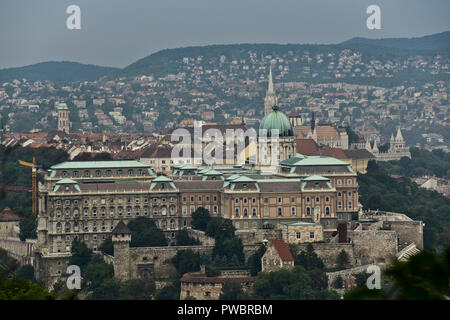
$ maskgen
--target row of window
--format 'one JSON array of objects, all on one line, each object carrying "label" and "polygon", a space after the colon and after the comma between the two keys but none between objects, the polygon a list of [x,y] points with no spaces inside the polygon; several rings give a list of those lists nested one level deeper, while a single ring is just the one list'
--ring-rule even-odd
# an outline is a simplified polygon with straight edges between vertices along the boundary
[{"label": "row of window", "polygon": [[[98,170],[92,171],[94,174],[91,173],[91,170],[87,170],[81,171],[76,170],[72,171],[72,176],[75,177],[91,177],[93,176],[98,177],[105,176],[109,177],[113,175],[113,170],[109,169],[105,170],[101,170],[97,169]],[[114,170],[116,176],[123,176],[126,171],[127,175],[129,176],[143,176],[144,174],[144,169],[129,169],[125,171],[120,169],[116,169],[118,170]],[[69,172],[65,170],[61,172],[63,177],[67,177],[69,176]]]},{"label": "row of window", "polygon": [[[199,196],[197,197],[198,201],[198,202],[202,202],[203,200],[203,196]],[[206,202],[210,202],[210,196],[206,196],[204,197]],[[194,196],[190,196],[190,202],[194,202],[195,201],[195,197]],[[185,195],[183,198],[183,202],[185,203],[187,202],[187,198]],[[213,201],[216,202],[217,202],[217,196],[213,196]]]},{"label": "row of window", "polygon": [[[314,210],[319,213],[320,213],[320,207],[312,208],[308,206],[307,208],[306,206],[306,215],[311,215],[314,211]],[[249,211],[246,207],[242,210],[243,214],[243,217],[248,217],[249,215]],[[291,216],[296,216],[297,212],[296,207],[291,207]],[[277,207],[277,216],[281,216],[283,215],[283,211],[281,207]],[[257,215],[257,208],[252,208],[251,212],[251,216],[256,217]],[[330,215],[331,211],[330,207],[326,205],[325,209],[325,213],[326,215]],[[240,208],[235,208],[235,217],[240,217]],[[264,207],[264,216],[269,216],[269,209],[268,207]]]},{"label": "row of window", "polygon": [[[108,203],[113,204],[115,203],[115,199],[117,200],[117,203],[121,204],[125,202],[129,204],[133,203],[133,199],[131,197],[127,197],[126,199],[121,198],[100,199],[100,202],[96,199],[92,199],[91,203],[94,205],[100,203],[100,204],[104,204]],[[72,201],[68,199],[64,200],[59,199],[55,201],[57,206],[58,205],[62,205],[63,201],[66,206],[69,206],[73,201],[73,205],[77,206],[80,203],[79,200],[72,200]],[[173,203],[176,200],[175,197],[171,197],[168,199],[164,197],[161,198],[155,197],[151,199],[153,199],[153,203],[158,203],[158,199],[159,200],[163,203],[167,202],[168,201]],[[134,203],[138,204],[141,203],[141,198],[137,197],[135,198],[134,199]],[[90,201],[88,199],[84,199],[83,202],[84,205],[89,205]],[[148,197],[144,197],[143,199],[143,203],[149,203],[149,199]]]},{"label": "row of window", "polygon": [[[131,216],[133,212],[138,217],[142,211],[144,215],[148,215],[150,210],[149,206],[139,207],[132,207],[128,206],[127,208],[119,207],[117,209],[118,216],[123,216],[126,210],[127,216]],[[175,206],[171,206],[168,208],[164,206],[160,207],[154,206],[152,210],[154,216],[160,214],[163,216],[167,215],[168,213],[172,216],[176,214],[176,210]],[[97,217],[99,213],[101,217],[106,217],[107,213],[106,207],[101,207],[99,212],[97,208],[93,207],[92,209],[86,208],[83,209],[83,217],[89,217],[91,212],[92,217]],[[114,218],[116,211],[116,207],[109,207],[109,216]],[[71,218],[71,211],[68,207],[64,211],[64,218]],[[79,217],[80,210],[77,208],[73,208],[73,217],[75,218]],[[62,213],[61,209],[55,209],[56,217],[61,219]]]}]

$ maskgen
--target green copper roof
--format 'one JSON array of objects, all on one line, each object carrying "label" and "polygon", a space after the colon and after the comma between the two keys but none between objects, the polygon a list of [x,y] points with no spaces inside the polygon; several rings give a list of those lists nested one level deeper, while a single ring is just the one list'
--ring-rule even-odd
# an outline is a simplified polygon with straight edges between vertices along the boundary
[{"label": "green copper roof", "polygon": [[58,110],[68,110],[68,108],[66,104],[67,103],[59,103],[59,105],[57,107]]},{"label": "green copper roof", "polygon": [[160,175],[162,176],[159,176],[156,178],[151,181],[153,182],[172,182],[172,179],[169,178],[165,176]]},{"label": "green copper roof", "polygon": [[118,161],[68,161],[54,165],[50,169],[92,169],[113,168],[150,168],[150,166],[141,162],[134,160],[122,160]]},{"label": "green copper roof", "polygon": [[79,183],[71,179],[65,178],[63,179],[62,179],[56,182],[56,184],[77,184]]},{"label": "green copper roof", "polygon": [[285,160],[281,162],[282,165],[293,166],[308,166],[331,165],[341,165],[350,166],[349,164],[333,157],[323,156],[309,156],[302,158],[294,157]]},{"label": "green copper roof", "polygon": [[223,175],[223,173],[213,169],[211,169],[207,171],[202,173],[204,175]]},{"label": "green copper roof", "polygon": [[237,178],[232,181],[233,182],[255,182],[255,180],[245,176],[241,176]]},{"label": "green copper roof", "polygon": [[299,221],[295,221],[291,222],[279,222],[279,224],[289,226],[320,226],[321,224],[309,222]]},{"label": "green copper roof", "polygon": [[279,137],[293,136],[293,129],[291,124],[289,120],[284,113],[278,111],[278,107],[274,106],[273,111],[266,115],[262,120],[260,125],[259,130],[267,130],[267,136],[270,137],[271,135],[271,130],[278,130]]},{"label": "green copper roof", "polygon": [[301,180],[306,181],[330,181],[330,179],[322,176],[316,175],[311,175],[313,176],[309,176]]}]

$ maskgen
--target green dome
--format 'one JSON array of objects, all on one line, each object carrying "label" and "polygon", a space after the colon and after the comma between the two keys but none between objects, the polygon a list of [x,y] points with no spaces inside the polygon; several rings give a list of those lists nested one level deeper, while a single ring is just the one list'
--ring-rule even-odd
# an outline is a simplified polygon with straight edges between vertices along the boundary
[{"label": "green dome", "polygon": [[293,136],[293,129],[291,124],[289,120],[285,114],[279,111],[277,106],[273,106],[273,111],[266,115],[262,120],[260,124],[259,130],[267,130],[267,137],[271,136],[271,130],[277,129],[280,137]]}]

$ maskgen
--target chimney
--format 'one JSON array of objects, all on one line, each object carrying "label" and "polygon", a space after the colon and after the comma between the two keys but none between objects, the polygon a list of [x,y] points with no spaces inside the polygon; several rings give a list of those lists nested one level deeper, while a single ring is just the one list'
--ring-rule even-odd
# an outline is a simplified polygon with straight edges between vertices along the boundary
[{"label": "chimney", "polygon": [[347,222],[339,222],[338,225],[337,229],[338,235],[338,242],[341,243],[346,243],[347,241]]}]

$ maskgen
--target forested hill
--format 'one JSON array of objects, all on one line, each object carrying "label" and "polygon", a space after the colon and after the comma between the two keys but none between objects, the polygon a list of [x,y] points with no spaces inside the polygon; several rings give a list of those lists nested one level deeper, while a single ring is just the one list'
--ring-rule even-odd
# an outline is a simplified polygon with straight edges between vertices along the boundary
[{"label": "forested hill", "polygon": [[419,50],[423,51],[427,50],[450,49],[450,33],[448,30],[447,32],[437,33],[439,34],[428,35],[423,37],[409,38],[394,38],[376,39],[372,39],[357,37],[351,39],[342,43],[342,44],[346,45],[361,44],[372,45],[381,47],[402,49],[409,50]]},{"label": "forested hill", "polygon": [[0,83],[12,81],[16,79],[21,80],[25,77],[28,81],[47,80],[54,82],[90,81],[96,80],[97,79],[120,69],[109,67],[105,67],[74,62],[69,62],[65,61],[59,62],[51,61],[25,66],[23,67],[0,69]]}]

